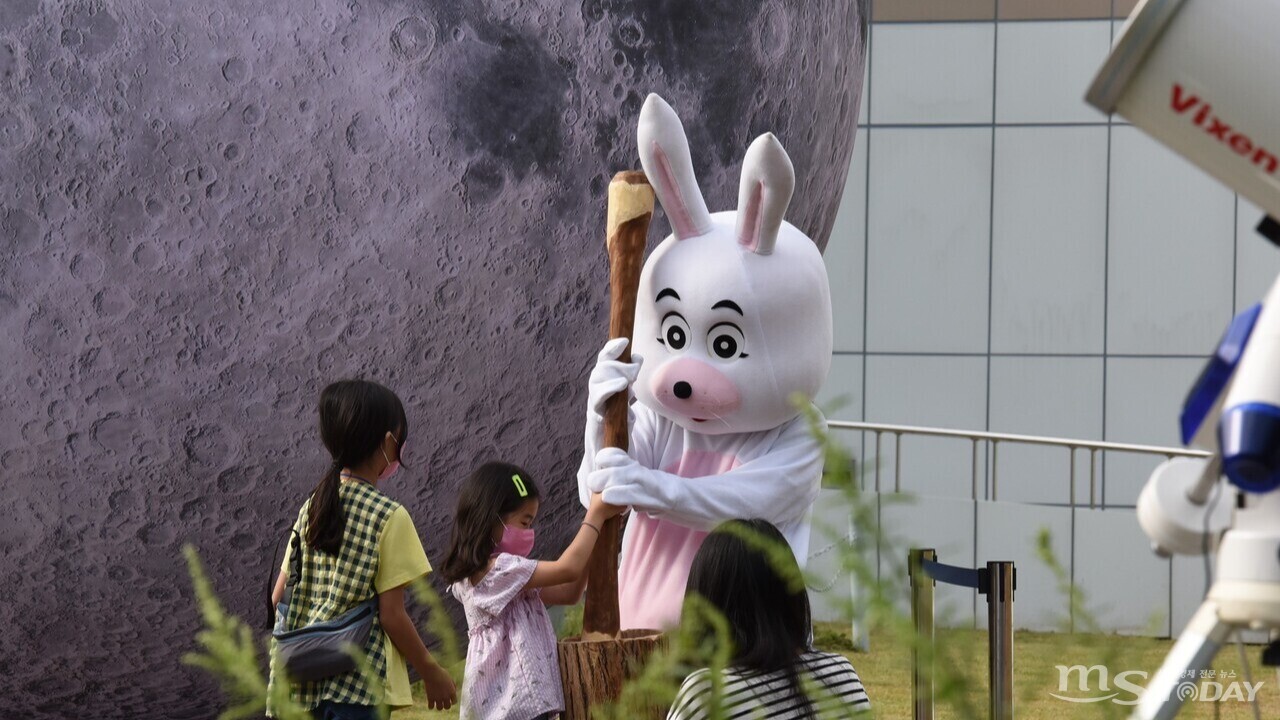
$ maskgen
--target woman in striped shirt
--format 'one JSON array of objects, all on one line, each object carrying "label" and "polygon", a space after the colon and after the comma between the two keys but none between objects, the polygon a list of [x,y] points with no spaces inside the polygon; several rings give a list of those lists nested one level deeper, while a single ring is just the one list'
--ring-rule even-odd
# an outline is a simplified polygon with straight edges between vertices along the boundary
[{"label": "woman in striped shirt", "polygon": [[693,560],[686,594],[698,596],[726,619],[732,646],[729,665],[714,678],[709,668],[698,669],[685,679],[669,712],[667,720],[701,720],[705,718],[788,720],[846,718],[870,709],[870,703],[858,675],[846,657],[810,649],[811,624],[809,603],[801,571],[783,535],[767,520],[757,519],[727,521],[708,535]]}]

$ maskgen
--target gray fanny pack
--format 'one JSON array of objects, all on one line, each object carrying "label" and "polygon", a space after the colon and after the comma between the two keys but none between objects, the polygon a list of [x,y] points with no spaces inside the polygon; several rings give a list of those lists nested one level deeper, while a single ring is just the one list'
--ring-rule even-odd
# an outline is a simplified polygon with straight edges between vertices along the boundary
[{"label": "gray fanny pack", "polygon": [[288,607],[294,589],[301,577],[301,549],[298,535],[295,530],[291,539],[291,559],[285,594],[280,604],[276,606],[276,623],[272,634],[276,645],[276,652],[290,680],[294,682],[308,682],[325,679],[358,669],[352,650],[362,651],[367,645],[377,613],[377,599],[376,595],[352,608],[338,617],[291,630],[285,630]]}]

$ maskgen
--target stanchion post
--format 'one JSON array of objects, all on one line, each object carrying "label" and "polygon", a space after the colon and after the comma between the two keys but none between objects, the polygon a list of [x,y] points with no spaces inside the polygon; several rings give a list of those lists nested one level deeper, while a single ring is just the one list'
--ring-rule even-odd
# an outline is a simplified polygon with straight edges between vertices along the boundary
[{"label": "stanchion post", "polygon": [[1015,583],[1015,563],[1004,561],[987,562],[987,584],[986,593],[988,605],[989,629],[990,706],[992,720],[1013,720],[1013,626],[1012,617]]},{"label": "stanchion post", "polygon": [[[913,720],[934,720],[934,669],[933,665],[934,649],[934,580],[922,570],[922,561],[937,561],[935,549],[910,549],[909,554],[909,574],[912,614],[915,635],[912,645]],[[922,658],[922,647],[927,657]]]}]

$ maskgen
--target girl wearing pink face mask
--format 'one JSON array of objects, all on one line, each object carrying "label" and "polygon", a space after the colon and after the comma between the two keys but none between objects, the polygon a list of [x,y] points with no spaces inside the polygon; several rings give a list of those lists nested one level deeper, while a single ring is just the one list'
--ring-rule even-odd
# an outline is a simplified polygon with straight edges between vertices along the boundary
[{"label": "girl wearing pink face mask", "polygon": [[461,488],[448,553],[441,572],[453,595],[463,604],[469,628],[469,642],[460,707],[463,720],[533,720],[552,717],[564,709],[557,659],[556,638],[545,605],[574,605],[581,599],[586,583],[585,569],[603,522],[624,509],[606,504],[595,494],[586,515],[569,547],[554,561],[534,561],[527,557],[534,544],[533,524],[539,509],[539,491],[527,472],[511,464],[490,461],[474,471]]}]

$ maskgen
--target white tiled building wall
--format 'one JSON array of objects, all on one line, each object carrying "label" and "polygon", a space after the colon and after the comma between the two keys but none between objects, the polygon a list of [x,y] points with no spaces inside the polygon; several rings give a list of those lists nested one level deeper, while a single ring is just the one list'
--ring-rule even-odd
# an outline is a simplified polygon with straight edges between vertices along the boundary
[{"label": "white tiled building wall", "polygon": [[[848,183],[827,253],[835,310],[835,355],[825,400],[844,399],[833,418],[1168,445],[1177,445],[1176,420],[1183,396],[1233,313],[1258,300],[1280,268],[1280,252],[1253,233],[1261,212],[1127,123],[1094,110],[1081,99],[1123,21],[1100,20],[873,22],[862,111]],[[905,439],[901,472],[903,491],[933,496],[969,498],[973,448],[965,441]],[[1068,501],[1068,458],[1064,449],[1001,447],[998,456],[1000,501],[1064,504]],[[1110,453],[1097,462],[1099,500],[1109,507],[1132,506],[1155,460]],[[1078,492],[1088,493],[1088,454],[1080,453],[1075,467]],[[990,457],[981,451],[979,497],[990,497]],[[873,442],[855,437],[852,447],[866,463],[874,460]],[[891,478],[893,457],[885,457],[882,470]]]}]

